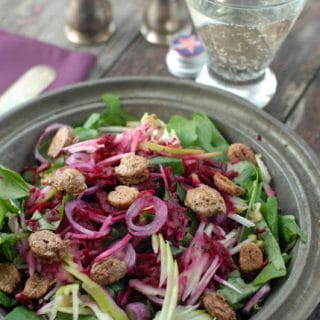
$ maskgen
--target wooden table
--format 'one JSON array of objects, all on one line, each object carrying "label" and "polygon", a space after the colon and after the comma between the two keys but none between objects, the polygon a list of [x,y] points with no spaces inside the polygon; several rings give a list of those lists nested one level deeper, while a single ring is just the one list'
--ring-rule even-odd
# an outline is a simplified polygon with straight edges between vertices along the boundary
[{"label": "wooden table", "polygon": [[[68,42],[63,34],[64,14],[67,0],[1,0],[0,7],[0,29],[7,30],[32,37],[64,47],[72,49],[90,51],[98,56],[98,61],[90,77],[91,79],[125,75],[153,75],[170,76],[163,61],[168,48],[159,46],[154,46],[146,42],[139,33],[143,6],[143,0],[112,0],[115,21],[117,25],[117,30],[113,37],[105,44],[91,47],[79,47]],[[273,100],[264,110],[293,129],[309,143],[316,153],[320,156],[320,42],[319,38],[320,30],[320,0],[309,0],[303,12],[282,47],[272,65],[273,69],[277,75],[279,84],[277,93]],[[320,318],[320,305],[309,319],[316,320]]]}]

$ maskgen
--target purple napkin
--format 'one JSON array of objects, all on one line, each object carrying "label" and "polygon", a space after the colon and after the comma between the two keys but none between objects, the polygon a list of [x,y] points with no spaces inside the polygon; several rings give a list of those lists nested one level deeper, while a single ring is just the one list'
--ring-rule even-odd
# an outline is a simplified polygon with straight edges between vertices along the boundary
[{"label": "purple napkin", "polygon": [[4,92],[7,88],[25,72],[30,68],[36,65],[43,64],[52,66],[57,71],[57,77],[54,83],[51,84],[48,90],[56,89],[66,85],[78,82],[86,79],[96,61],[96,57],[89,53],[71,51],[32,39],[22,36],[2,31],[0,31],[0,94]]}]

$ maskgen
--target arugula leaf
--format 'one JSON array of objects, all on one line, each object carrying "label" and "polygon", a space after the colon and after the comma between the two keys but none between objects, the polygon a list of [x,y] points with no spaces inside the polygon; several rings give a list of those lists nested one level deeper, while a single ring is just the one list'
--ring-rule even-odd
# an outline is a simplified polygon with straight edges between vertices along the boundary
[{"label": "arugula leaf", "polygon": [[161,157],[156,157],[151,159],[151,163],[158,168],[159,168],[161,164],[162,166],[166,167],[170,167],[172,168],[172,172],[177,175],[182,175],[184,171],[182,160],[177,158]]},{"label": "arugula leaf", "polygon": [[43,318],[36,315],[35,311],[27,309],[28,308],[21,306],[19,306],[14,309],[8,314],[6,315],[4,319],[7,320],[43,320]]},{"label": "arugula leaf", "polygon": [[8,295],[3,292],[0,291],[0,305],[6,308],[11,308],[17,304],[17,301],[12,297]]},{"label": "arugula leaf", "polygon": [[261,204],[261,212],[270,230],[276,239],[278,240],[279,236],[278,225],[278,205],[277,198],[275,197],[268,197],[267,202]]},{"label": "arugula leaf", "polygon": [[29,190],[31,186],[16,172],[9,169],[1,165],[0,166],[0,198],[3,199],[8,200],[23,198],[29,195]]},{"label": "arugula leaf", "polygon": [[173,115],[170,119],[167,125],[167,128],[170,133],[173,129],[181,141],[181,142],[184,147],[193,146],[196,141],[198,137],[196,131],[197,131],[197,127],[196,123],[192,120],[190,120],[178,115]]},{"label": "arugula leaf", "polygon": [[102,99],[106,105],[106,109],[100,116],[100,121],[99,125],[114,125],[125,126],[127,121],[136,121],[137,119],[138,118],[122,110],[120,98],[116,96],[108,94],[103,94]]},{"label": "arugula leaf", "polygon": [[279,231],[280,239],[282,244],[287,247],[286,250],[291,248],[295,243],[298,238],[300,238],[306,244],[307,240],[306,236],[297,224],[293,215],[279,215],[278,219],[279,221]]},{"label": "arugula leaf", "polygon": [[241,308],[243,305],[242,301],[244,301],[255,293],[260,287],[259,285],[256,285],[252,283],[245,283],[241,277],[239,272],[237,271],[233,271],[229,276],[228,282],[237,288],[242,292],[240,293],[239,293],[235,291],[234,290],[224,286],[220,289],[217,291],[221,294],[226,298],[228,302],[233,308],[237,310]]}]

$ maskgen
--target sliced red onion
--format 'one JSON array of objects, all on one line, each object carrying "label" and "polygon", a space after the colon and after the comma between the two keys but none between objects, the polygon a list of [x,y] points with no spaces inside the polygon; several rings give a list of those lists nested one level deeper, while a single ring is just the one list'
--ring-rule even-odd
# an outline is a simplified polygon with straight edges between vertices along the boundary
[{"label": "sliced red onion", "polygon": [[247,314],[249,315],[252,308],[256,303],[263,301],[270,292],[271,290],[269,283],[267,283],[257,291],[255,295],[248,301],[242,310],[242,313]]},{"label": "sliced red onion", "polygon": [[74,168],[81,170],[90,170],[94,168],[95,162],[94,158],[89,154],[82,152],[77,152],[79,153],[74,153],[71,155],[66,159],[66,163],[69,167]]},{"label": "sliced red onion", "polygon": [[94,139],[88,140],[71,145],[62,148],[63,151],[66,151],[72,154],[75,153],[83,152],[92,153],[96,152],[99,149],[104,147],[104,145],[105,144],[101,143],[101,138],[98,138]]},{"label": "sliced red onion", "polygon": [[51,135],[56,131],[62,127],[65,126],[64,124],[56,123],[49,125],[43,132],[40,136],[36,144],[34,151],[35,158],[42,163],[48,162],[48,160],[46,159],[40,154],[39,149],[42,143],[45,139]]},{"label": "sliced red onion", "polygon": [[68,202],[65,207],[65,213],[67,218],[69,222],[73,228],[81,233],[91,236],[95,236],[96,232],[97,231],[90,230],[82,226],[74,220],[73,215],[73,213],[74,209],[82,203],[84,203],[80,200],[74,200]]},{"label": "sliced red onion", "polygon": [[99,161],[99,165],[110,165],[118,161],[127,156],[135,154],[131,152],[127,153],[124,153],[113,156],[106,159],[100,162]]},{"label": "sliced red onion", "polygon": [[147,307],[144,303],[136,302],[135,303],[131,303],[127,305],[125,309],[128,317],[131,320],[147,320],[151,319],[151,316],[149,311]]},{"label": "sliced red onion", "polygon": [[[132,235],[138,237],[143,237],[150,236],[160,230],[166,222],[168,214],[168,210],[165,202],[158,198],[154,196],[150,196],[148,197],[142,197],[135,200],[133,204],[128,208],[126,215],[126,222],[129,230]],[[155,208],[155,213],[154,220],[150,223],[146,225],[141,226],[134,224],[133,220],[138,217],[143,209],[151,206]]]},{"label": "sliced red onion", "polygon": [[112,245],[112,246],[95,258],[94,262],[98,262],[112,255],[119,250],[120,250],[126,246],[130,241],[132,238],[133,237],[129,234],[127,234],[123,239]]},{"label": "sliced red onion", "polygon": [[99,239],[104,237],[111,232],[112,220],[113,220],[111,215],[107,217],[93,213],[89,212],[88,217],[89,215],[89,219],[97,221],[102,223],[102,225],[99,231],[94,231],[94,234],[89,234],[69,233],[68,232],[67,237],[75,239],[91,239],[89,240]]},{"label": "sliced red onion", "polygon": [[128,272],[132,272],[136,264],[136,252],[130,242],[125,248],[114,253],[113,256],[114,257],[125,262],[126,262],[128,268]]}]

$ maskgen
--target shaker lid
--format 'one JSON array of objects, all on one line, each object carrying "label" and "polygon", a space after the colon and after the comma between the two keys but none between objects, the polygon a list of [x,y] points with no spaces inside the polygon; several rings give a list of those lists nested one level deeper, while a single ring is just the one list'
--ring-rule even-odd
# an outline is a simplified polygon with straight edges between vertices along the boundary
[{"label": "shaker lid", "polygon": [[175,76],[180,77],[195,77],[207,59],[204,47],[198,35],[194,33],[193,34],[180,36],[174,39],[171,44],[169,50],[167,54],[166,61],[169,72]]}]

